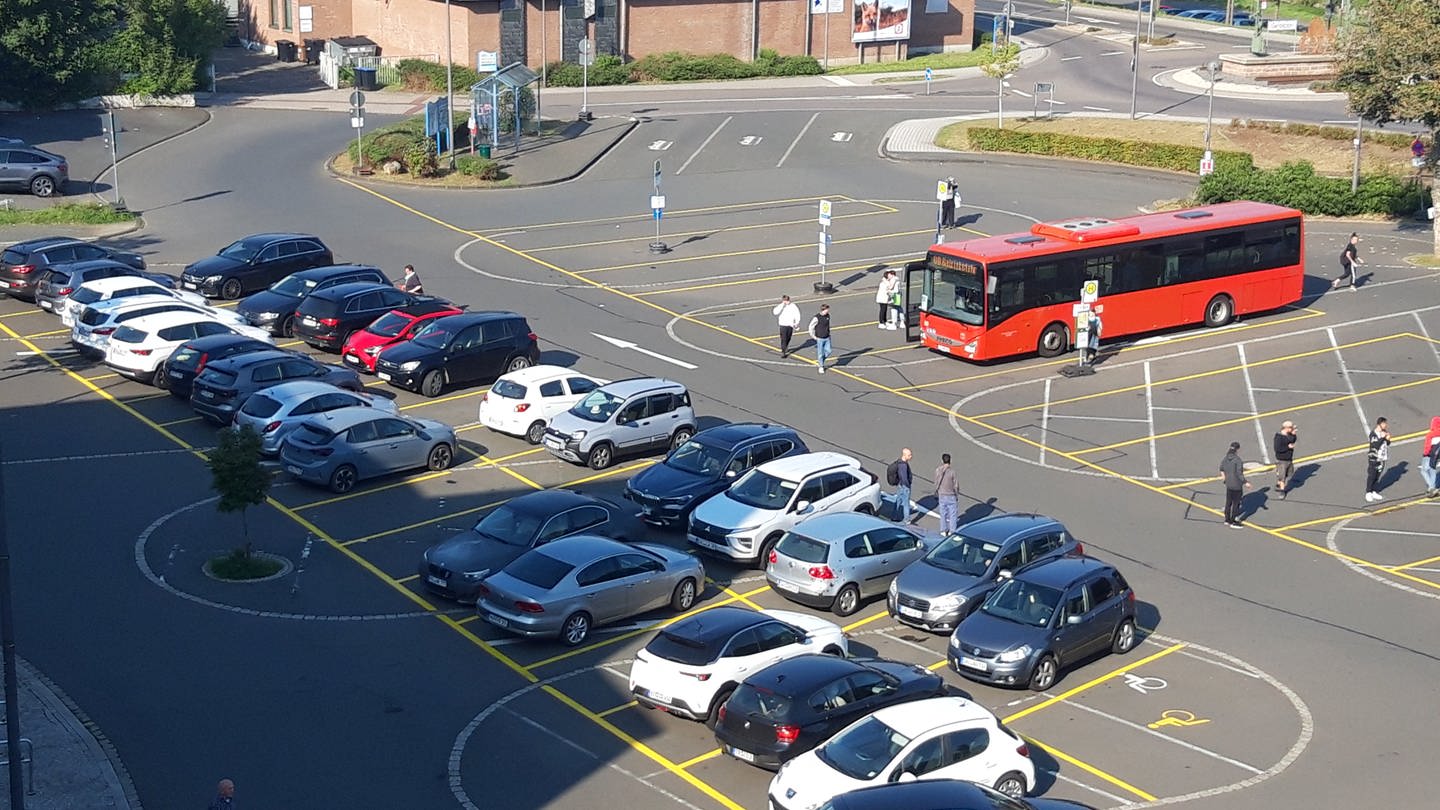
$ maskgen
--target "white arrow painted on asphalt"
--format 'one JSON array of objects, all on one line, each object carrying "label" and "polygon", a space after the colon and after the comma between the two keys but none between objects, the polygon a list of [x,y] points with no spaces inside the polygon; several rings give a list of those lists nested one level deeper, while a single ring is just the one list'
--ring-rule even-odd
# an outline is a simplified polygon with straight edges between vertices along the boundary
[{"label": "white arrow painted on asphalt", "polygon": [[633,342],[623,340],[596,333],[591,333],[596,337],[616,347],[633,350],[637,352],[681,367],[690,370],[696,370],[698,366],[644,348]]}]

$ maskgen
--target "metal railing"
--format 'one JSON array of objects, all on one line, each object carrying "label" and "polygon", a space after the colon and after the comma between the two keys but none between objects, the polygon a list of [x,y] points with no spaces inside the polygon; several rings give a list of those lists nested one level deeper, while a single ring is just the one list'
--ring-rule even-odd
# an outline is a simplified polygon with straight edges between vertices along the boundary
[{"label": "metal railing", "polygon": [[[27,795],[34,795],[33,760],[33,745],[30,739],[22,737],[19,741],[21,762],[24,767],[23,779],[27,783],[25,787]],[[10,761],[8,747],[8,741],[0,738],[0,767],[8,767]]]}]

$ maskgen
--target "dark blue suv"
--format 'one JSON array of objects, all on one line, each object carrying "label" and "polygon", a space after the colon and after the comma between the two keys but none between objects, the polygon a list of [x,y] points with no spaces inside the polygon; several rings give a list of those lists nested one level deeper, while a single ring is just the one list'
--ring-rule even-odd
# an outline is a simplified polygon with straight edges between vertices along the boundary
[{"label": "dark blue suv", "polygon": [[755,423],[735,423],[715,427],[699,432],[670,452],[663,461],[640,472],[627,483],[625,497],[640,506],[642,519],[653,524],[685,527],[693,507],[724,490],[739,476],[754,467],[777,458],[810,452],[795,430],[784,426]]}]

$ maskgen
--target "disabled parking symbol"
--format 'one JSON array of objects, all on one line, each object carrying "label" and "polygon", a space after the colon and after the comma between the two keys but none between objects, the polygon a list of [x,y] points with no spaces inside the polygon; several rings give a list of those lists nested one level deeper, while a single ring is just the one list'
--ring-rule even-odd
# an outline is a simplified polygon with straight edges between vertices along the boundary
[{"label": "disabled parking symbol", "polygon": [[1136,675],[1132,673],[1124,673],[1124,678],[1127,686],[1143,694],[1147,694],[1152,691],[1163,689],[1168,686],[1168,682],[1163,679],[1156,677],[1149,677]]},{"label": "disabled parking symbol", "polygon": [[1209,723],[1210,719],[1198,718],[1194,713],[1184,710],[1171,710],[1163,711],[1160,719],[1147,725],[1149,729],[1156,729],[1169,726],[1178,727],[1186,727]]}]

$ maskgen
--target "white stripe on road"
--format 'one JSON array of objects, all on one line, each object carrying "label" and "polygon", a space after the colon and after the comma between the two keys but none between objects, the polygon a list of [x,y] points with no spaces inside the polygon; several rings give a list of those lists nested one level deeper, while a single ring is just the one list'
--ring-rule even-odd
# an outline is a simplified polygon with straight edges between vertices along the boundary
[{"label": "white stripe on road", "polygon": [[680,167],[676,172],[677,175],[683,172],[700,153],[719,133],[733,118],[733,116],[727,116]]},{"label": "white stripe on road", "polygon": [[813,123],[818,117],[820,113],[816,112],[809,119],[786,150],[776,165],[776,168],[781,168],[786,160]]},{"label": "white stripe on road", "polygon": [[1261,774],[1263,770],[1194,744],[1170,736],[1148,727],[1125,719],[1110,713],[1070,700],[1063,700],[1065,705],[1082,710],[1113,721],[1130,728],[1170,742],[1194,752],[1208,756],[1254,774]]}]

